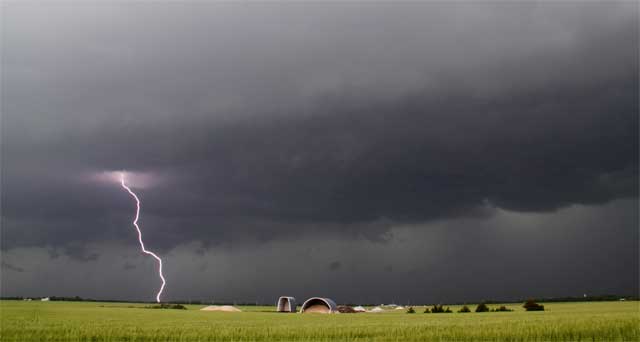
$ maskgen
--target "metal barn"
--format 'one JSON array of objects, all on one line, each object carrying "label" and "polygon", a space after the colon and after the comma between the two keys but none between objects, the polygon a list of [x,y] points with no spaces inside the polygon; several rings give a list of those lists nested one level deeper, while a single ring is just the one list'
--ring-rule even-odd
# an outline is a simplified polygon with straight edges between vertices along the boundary
[{"label": "metal barn", "polygon": [[336,303],[332,300],[328,298],[316,297],[312,297],[304,302],[301,308],[301,313],[339,313]]},{"label": "metal barn", "polygon": [[277,307],[277,311],[280,312],[296,312],[296,302],[294,297],[286,296],[282,296],[278,298]]}]

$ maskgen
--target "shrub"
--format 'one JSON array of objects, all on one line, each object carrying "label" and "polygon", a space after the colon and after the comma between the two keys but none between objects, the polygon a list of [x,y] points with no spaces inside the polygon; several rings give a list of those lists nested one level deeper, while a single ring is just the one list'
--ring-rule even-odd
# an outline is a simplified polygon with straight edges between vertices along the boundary
[{"label": "shrub", "polygon": [[147,307],[147,308],[154,309],[175,309],[186,310],[188,309],[184,306],[180,304],[171,304],[164,303],[156,305],[148,306]]},{"label": "shrub", "polygon": [[424,313],[431,313],[430,309],[427,307],[426,307],[424,311]]},{"label": "shrub", "polygon": [[409,307],[406,312],[408,314],[414,314],[415,312],[416,311],[412,308],[414,307]]},{"label": "shrub", "polygon": [[484,303],[481,303],[476,307],[475,312],[489,312],[490,310],[488,306]]},{"label": "shrub", "polygon": [[499,308],[493,310],[493,311],[498,312],[509,312],[514,310],[508,308],[504,306],[500,306]]},{"label": "shrub", "polygon": [[452,312],[448,306],[446,309],[441,305],[433,305],[433,308],[431,309],[431,313],[450,313]]},{"label": "shrub", "polygon": [[526,310],[527,311],[544,311],[544,306],[536,303],[533,299],[530,299],[526,301],[523,306]]},{"label": "shrub", "polygon": [[472,311],[468,308],[469,307],[465,305],[457,312],[462,313],[468,313]]}]

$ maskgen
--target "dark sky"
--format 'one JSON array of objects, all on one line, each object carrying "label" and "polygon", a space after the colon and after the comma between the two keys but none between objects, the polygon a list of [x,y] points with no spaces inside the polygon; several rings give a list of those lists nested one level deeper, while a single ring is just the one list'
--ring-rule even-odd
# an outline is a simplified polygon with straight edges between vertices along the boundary
[{"label": "dark sky", "polygon": [[222,4],[190,3],[84,4],[2,2],[1,101],[2,296],[77,295],[86,297],[152,300],[159,285],[153,259],[140,253],[133,225],[134,202],[117,183],[109,181],[109,172],[127,170],[132,187],[142,199],[141,223],[147,247],[164,257],[167,282],[165,299],[201,299],[273,302],[280,295],[333,297],[337,302],[442,302],[611,293],[631,294],[639,292],[638,136],[638,2],[600,4],[587,2],[367,4]]}]

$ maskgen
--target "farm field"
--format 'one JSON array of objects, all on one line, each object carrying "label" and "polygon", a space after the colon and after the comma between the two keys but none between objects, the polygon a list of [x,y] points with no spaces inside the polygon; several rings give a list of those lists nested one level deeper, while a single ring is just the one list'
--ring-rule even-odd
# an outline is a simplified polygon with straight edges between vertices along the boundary
[{"label": "farm field", "polygon": [[[403,309],[381,313],[337,314],[287,314],[274,312],[274,307],[240,307],[245,311],[240,313],[211,312],[199,311],[202,305],[189,305],[187,310],[169,310],[145,309],[146,304],[83,302],[46,302],[0,301],[0,338],[3,342],[14,341],[636,341],[640,340],[640,303],[636,301],[617,302],[563,303],[544,303],[546,312],[527,312],[518,304],[504,304],[514,312],[423,314],[424,307],[415,307],[417,314],[406,314]],[[456,312],[460,306],[451,306]],[[473,310],[476,305],[468,305]]]}]

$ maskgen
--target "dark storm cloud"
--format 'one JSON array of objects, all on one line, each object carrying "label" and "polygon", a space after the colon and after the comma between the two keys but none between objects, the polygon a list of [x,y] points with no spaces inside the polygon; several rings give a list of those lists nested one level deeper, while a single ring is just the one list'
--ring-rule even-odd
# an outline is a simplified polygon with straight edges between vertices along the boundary
[{"label": "dark storm cloud", "polygon": [[[639,234],[637,226],[628,223],[638,221],[638,200],[614,200],[604,205],[590,206],[577,205],[546,213],[520,213],[499,210],[490,218],[466,218],[395,227],[391,229],[391,238],[383,244],[367,240],[355,240],[338,237],[301,235],[293,241],[278,239],[230,244],[199,252],[200,243],[183,244],[163,254],[167,286],[165,290],[167,300],[258,301],[272,305],[280,295],[287,294],[303,299],[323,294],[341,303],[427,303],[474,302],[490,299],[520,299],[529,297],[574,296],[609,293],[632,295],[638,293],[639,261],[637,257]],[[90,245],[101,257],[92,262],[83,262],[64,255],[51,260],[43,248],[14,248],[3,253],[3,261],[18,261],[24,272],[2,274],[3,296],[80,296],[96,298],[152,300],[160,283],[153,259],[139,254],[133,241]],[[337,261],[343,266],[329,273],[327,266]],[[137,265],[135,270],[123,271],[123,264]]]},{"label": "dark storm cloud", "polygon": [[125,263],[122,267],[122,269],[126,271],[136,269],[136,265],[134,265],[130,263]]},{"label": "dark storm cloud", "polygon": [[131,220],[132,201],[117,185],[85,182],[86,175],[105,170],[150,171],[163,179],[157,186],[139,190],[144,203],[142,225],[155,228],[147,236],[151,244],[167,249],[196,239],[208,244],[256,238],[262,241],[287,238],[289,234],[329,235],[384,241],[392,224],[429,222],[465,217],[491,217],[497,208],[523,212],[548,212],[575,204],[601,204],[638,195],[638,4],[502,4],[310,5],[306,6],[266,4],[43,5],[4,3],[2,77],[2,190],[3,250],[23,246],[52,246],[73,257],[92,260],[98,256],[76,248],[89,241],[134,238],[134,230],[121,229]]},{"label": "dark storm cloud", "polygon": [[338,261],[333,261],[328,265],[328,269],[331,271],[335,271],[339,270],[342,266],[342,263]]},{"label": "dark storm cloud", "polygon": [[69,256],[78,260],[85,261],[94,261],[99,258],[99,254],[91,251],[87,249],[85,245],[78,244],[77,242],[73,242],[75,243],[65,245],[64,250],[65,254]]},{"label": "dark storm cloud", "polygon": [[14,265],[4,261],[1,262],[2,269],[5,269],[10,271],[19,272],[24,272],[24,269],[20,267]]}]

